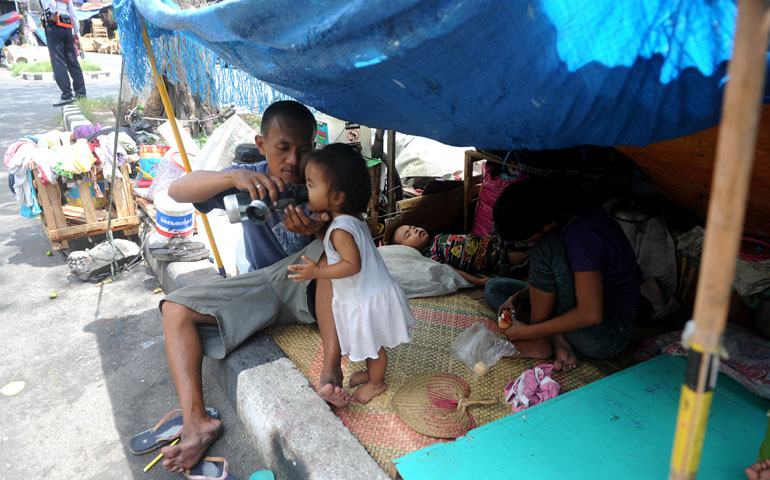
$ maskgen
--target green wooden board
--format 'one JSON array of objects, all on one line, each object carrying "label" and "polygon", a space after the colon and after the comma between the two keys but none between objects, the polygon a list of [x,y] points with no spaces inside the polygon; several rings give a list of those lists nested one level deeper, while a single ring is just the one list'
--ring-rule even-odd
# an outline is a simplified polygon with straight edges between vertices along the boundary
[{"label": "green wooden board", "polygon": [[[663,355],[531,408],[470,431],[467,435],[451,443],[434,445],[394,460],[398,470],[405,480],[532,479],[563,478],[575,479],[626,478],[664,479],[668,477],[679,398],[686,362],[685,358]],[[698,475],[698,479],[743,479],[745,467],[754,463],[768,423],[767,413],[770,403],[753,395],[732,379],[720,374],[714,396]]]}]

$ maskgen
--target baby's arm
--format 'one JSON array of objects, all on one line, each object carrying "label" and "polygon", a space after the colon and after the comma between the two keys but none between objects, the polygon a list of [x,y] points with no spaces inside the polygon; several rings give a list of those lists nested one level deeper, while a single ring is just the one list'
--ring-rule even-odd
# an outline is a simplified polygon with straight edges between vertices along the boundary
[{"label": "baby's arm", "polygon": [[347,231],[340,229],[335,229],[331,235],[331,242],[335,249],[340,254],[341,260],[335,264],[322,267],[312,260],[304,256],[301,257],[307,264],[289,265],[288,269],[294,273],[287,276],[297,282],[313,279],[335,279],[348,277],[358,273],[361,269],[361,263],[360,252],[356,244],[353,236]]}]

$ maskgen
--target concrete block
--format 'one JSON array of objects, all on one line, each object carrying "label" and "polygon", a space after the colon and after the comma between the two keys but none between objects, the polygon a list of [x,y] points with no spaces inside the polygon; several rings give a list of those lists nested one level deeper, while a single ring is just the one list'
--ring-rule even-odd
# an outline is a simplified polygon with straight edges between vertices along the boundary
[{"label": "concrete block", "polygon": [[312,388],[308,381],[289,359],[280,359],[273,362],[249,369],[239,374],[237,392],[237,408],[240,418],[252,434],[258,450],[267,461],[269,467],[280,479],[330,480],[389,479],[385,473]]}]

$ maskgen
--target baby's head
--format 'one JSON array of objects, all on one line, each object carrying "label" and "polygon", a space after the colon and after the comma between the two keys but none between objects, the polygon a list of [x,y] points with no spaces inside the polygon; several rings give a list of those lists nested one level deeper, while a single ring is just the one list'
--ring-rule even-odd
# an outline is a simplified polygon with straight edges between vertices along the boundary
[{"label": "baby's head", "polygon": [[394,230],[390,243],[408,246],[412,247],[420,251],[424,250],[430,243],[431,237],[425,229],[411,225],[402,225]]},{"label": "baby's head", "polygon": [[311,210],[315,212],[320,211],[338,212],[352,215],[357,215],[366,211],[371,195],[371,182],[366,162],[359,151],[354,147],[346,144],[336,143],[328,145],[322,149],[312,151],[303,156],[302,167],[305,175],[309,199],[308,203]]}]

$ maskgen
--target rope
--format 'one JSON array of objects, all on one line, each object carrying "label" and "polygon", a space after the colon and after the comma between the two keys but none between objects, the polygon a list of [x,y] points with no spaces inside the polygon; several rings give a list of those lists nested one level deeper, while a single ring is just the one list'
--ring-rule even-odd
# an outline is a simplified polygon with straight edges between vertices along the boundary
[{"label": "rope", "polygon": [[119,129],[120,125],[120,111],[123,87],[123,82],[125,63],[125,57],[121,62],[120,85],[117,102],[116,123],[114,132],[113,155],[112,168],[110,184],[110,189],[108,201],[108,212],[106,237],[112,248],[112,254],[110,262],[110,277],[113,281],[116,277],[117,261],[116,252],[121,253],[115,244],[111,229],[112,209],[115,186],[115,181],[117,161]]}]

